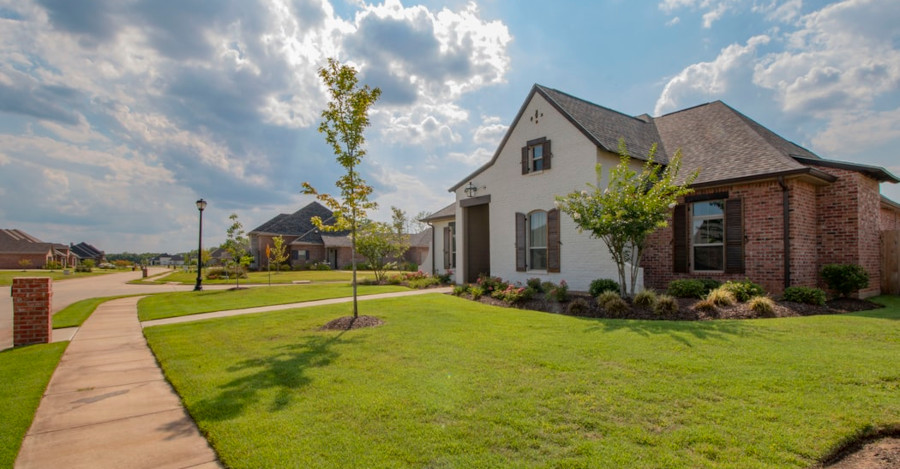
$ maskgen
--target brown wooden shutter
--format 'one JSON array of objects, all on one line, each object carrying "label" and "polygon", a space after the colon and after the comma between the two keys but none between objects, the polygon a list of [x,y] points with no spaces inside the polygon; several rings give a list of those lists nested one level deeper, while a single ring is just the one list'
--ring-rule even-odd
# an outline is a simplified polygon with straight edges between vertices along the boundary
[{"label": "brown wooden shutter", "polygon": [[743,226],[742,199],[727,199],[725,202],[725,273],[745,273],[744,263]]},{"label": "brown wooden shutter", "polygon": [[526,253],[527,249],[526,242],[526,215],[522,213],[516,213],[515,217],[516,233],[516,271],[526,271],[527,267],[526,262]]},{"label": "brown wooden shutter", "polygon": [[447,269],[451,268],[451,228],[447,226],[443,228],[443,268]]},{"label": "brown wooden shutter", "polygon": [[530,165],[528,151],[528,147],[522,147],[521,164],[522,174],[528,174]]},{"label": "brown wooden shutter", "polygon": [[689,250],[688,245],[687,208],[685,204],[679,204],[674,208],[673,215],[673,246],[674,256],[673,271],[676,273],[688,273]]},{"label": "brown wooden shutter", "polygon": [[560,256],[561,258],[560,225],[560,213],[558,209],[554,209],[547,212],[547,225],[548,229],[547,252],[548,258],[547,262],[548,272],[555,273],[559,273],[561,269]]},{"label": "brown wooden shutter", "polygon": [[547,170],[551,168],[551,142],[552,141],[548,140],[543,143],[543,170]]}]

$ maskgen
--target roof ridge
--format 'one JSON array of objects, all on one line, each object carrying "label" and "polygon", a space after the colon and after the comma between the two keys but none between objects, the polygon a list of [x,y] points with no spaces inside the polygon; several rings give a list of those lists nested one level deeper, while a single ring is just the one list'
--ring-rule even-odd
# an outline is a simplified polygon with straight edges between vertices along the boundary
[{"label": "roof ridge", "polygon": [[[535,86],[544,91],[552,91],[573,99],[595,107],[603,109],[630,119],[636,120],[636,121],[647,124],[648,122],[635,116],[601,105],[595,103],[559,90],[535,83]],[[557,101],[554,98],[553,101]],[[553,99],[548,97],[546,98]]]}]

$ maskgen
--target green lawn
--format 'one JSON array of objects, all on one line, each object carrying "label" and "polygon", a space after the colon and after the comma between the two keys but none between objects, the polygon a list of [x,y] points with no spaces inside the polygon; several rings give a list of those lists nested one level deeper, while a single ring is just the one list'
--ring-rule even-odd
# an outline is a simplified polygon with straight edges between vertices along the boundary
[{"label": "green lawn", "polygon": [[[301,271],[271,272],[271,284],[287,284],[296,281],[325,282],[350,282],[352,278],[352,271],[331,270],[333,271]],[[184,272],[180,270],[167,275],[153,278],[154,283],[176,282],[193,286],[196,282],[196,272]],[[248,272],[248,279],[241,279],[240,284],[269,284],[269,272]],[[204,277],[203,284],[235,284],[235,279],[208,280]],[[370,271],[358,271],[358,279],[374,279],[374,273]]]},{"label": "green lawn", "polygon": [[68,343],[59,343],[21,347],[0,352],[0,415],[3,423],[0,427],[0,468],[12,468],[25,434],[30,426],[39,403],[54,370]]},{"label": "green lawn", "polygon": [[28,270],[23,272],[22,270],[0,270],[0,286],[7,286],[12,284],[12,279],[16,277],[49,277],[56,281],[66,280],[106,274],[118,272],[114,270],[100,270],[96,269],[92,272],[88,273],[77,272],[71,271],[69,275],[65,275],[62,270],[56,270],[52,271],[46,270]]},{"label": "green lawn", "polygon": [[204,433],[228,467],[540,467],[807,468],[852,437],[880,428],[900,428],[900,298],[887,298],[891,308],[849,315],[743,321],[670,322],[586,319],[487,306],[440,294],[361,303],[361,314],[377,315],[387,323],[381,327],[340,333],[316,331],[322,324],[346,313],[346,306],[322,307],[148,328],[145,332],[166,373]]},{"label": "green lawn", "polygon": [[53,315],[52,319],[53,329],[72,327],[79,327],[94,311],[101,303],[111,300],[136,295],[121,295],[119,296],[114,296],[86,299],[71,304]]},{"label": "green lawn", "polygon": [[[312,284],[308,285],[268,287],[258,287],[236,290],[206,290],[199,292],[177,292],[156,294],[142,299],[138,302],[138,317],[142,321],[195,314],[207,312],[311,301],[352,296],[352,287],[348,284]],[[408,291],[408,288],[400,286],[373,286],[359,285],[358,290],[359,296],[381,293]]]}]

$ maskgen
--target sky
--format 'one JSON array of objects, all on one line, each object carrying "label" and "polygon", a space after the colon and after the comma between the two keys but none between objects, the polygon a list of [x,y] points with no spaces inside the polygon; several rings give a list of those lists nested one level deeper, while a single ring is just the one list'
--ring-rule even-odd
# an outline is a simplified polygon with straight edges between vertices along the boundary
[{"label": "sky", "polygon": [[[447,189],[489,160],[534,83],[538,83],[628,114],[655,116],[719,99],[784,137],[826,158],[880,166],[900,176],[900,2],[893,0],[804,1],[800,0],[517,1],[489,0],[465,1],[261,0],[0,0],[0,228],[19,228],[47,242],[89,243],[107,252],[180,252],[196,248],[198,227],[197,198],[209,202],[203,214],[203,247],[223,243],[229,215],[235,213],[248,231],[280,213],[292,213],[313,199],[299,193],[305,180],[322,192],[337,193],[334,183],[344,171],[317,130],[328,96],[316,72],[331,56],[356,68],[362,83],[381,88],[382,95],[371,111],[362,171],[380,208],[370,218],[388,220],[393,205],[410,214],[435,211],[454,201]],[[882,194],[900,202],[899,185],[882,184]]]}]

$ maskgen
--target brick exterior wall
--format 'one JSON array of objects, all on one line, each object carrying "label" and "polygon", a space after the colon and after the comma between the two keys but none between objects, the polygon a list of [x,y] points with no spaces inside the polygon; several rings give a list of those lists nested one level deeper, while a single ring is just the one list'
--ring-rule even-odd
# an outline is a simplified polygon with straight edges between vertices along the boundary
[{"label": "brick exterior wall", "polygon": [[7,254],[0,254],[0,269],[22,269],[18,262],[22,259],[27,259],[31,261],[31,264],[26,268],[31,269],[39,269],[44,267],[47,262],[47,256],[43,254],[21,254],[9,253]]},{"label": "brick exterior wall", "polygon": [[[835,183],[819,186],[797,179],[788,180],[790,228],[790,285],[825,287],[817,273],[827,263],[856,263],[864,267],[870,276],[870,286],[858,293],[862,298],[880,293],[880,231],[891,219],[881,208],[878,182],[860,173],[835,168],[817,168],[839,177]],[[648,287],[662,290],[673,279],[704,277],[722,281],[748,278],[764,286],[768,292],[778,295],[784,287],[783,193],[778,181],[764,181],[757,183],[697,190],[694,195],[728,192],[730,198],[741,198],[743,202],[745,243],[744,248],[745,274],[732,274],[701,272],[677,274],[673,272],[674,254],[672,224],[651,235],[642,263],[645,270],[645,283]]]},{"label": "brick exterior wall", "polygon": [[889,206],[881,205],[880,214],[880,218],[881,230],[886,231],[900,230],[900,210]]},{"label": "brick exterior wall", "polygon": [[13,338],[14,346],[18,346],[34,344],[49,343],[52,338],[52,282],[50,278],[31,277],[27,278],[14,278],[11,289],[13,300],[13,307],[14,313]]}]

